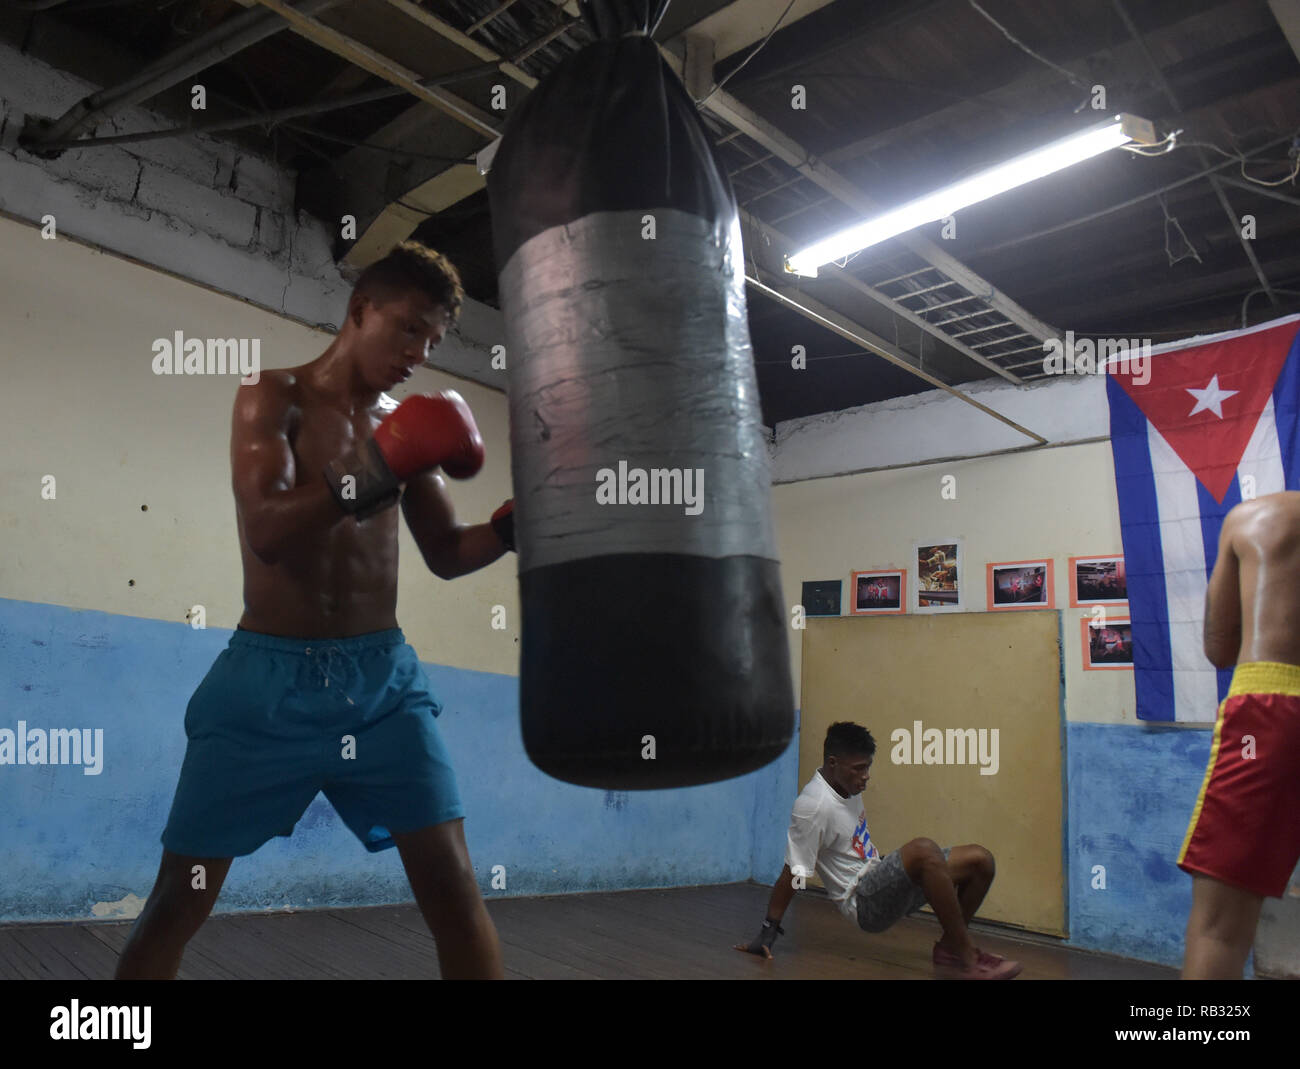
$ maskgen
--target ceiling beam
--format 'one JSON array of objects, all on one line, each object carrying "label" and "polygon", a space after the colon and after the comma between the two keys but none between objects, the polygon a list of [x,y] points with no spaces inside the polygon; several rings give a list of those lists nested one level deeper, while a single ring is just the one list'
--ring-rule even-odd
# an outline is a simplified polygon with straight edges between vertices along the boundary
[{"label": "ceiling beam", "polygon": [[[842,163],[875,153],[899,142],[927,137],[937,127],[953,127],[979,121],[991,108],[1022,117],[1026,116],[1025,100],[1037,100],[1045,94],[1058,91],[1073,102],[1078,96],[1058,72],[1032,61],[1009,46],[1008,60],[996,59],[979,65],[975,78],[957,86],[944,86],[944,92],[956,100],[860,137],[823,153],[823,158],[833,163]],[[1067,69],[1083,71],[1098,69],[1128,70],[1143,62],[1137,44],[1132,41],[1113,41],[1103,23],[1100,29],[1085,26],[1068,37],[1069,54],[1054,54],[1054,60]],[[1165,22],[1150,27],[1146,33],[1168,33],[1176,39],[1191,39],[1205,32],[1208,16],[1204,9],[1190,14],[1179,13]],[[996,76],[1018,70],[1018,74],[1009,80]],[[931,87],[916,85],[917,91],[926,91]]]},{"label": "ceiling beam", "polygon": [[[712,35],[710,30],[723,35],[728,51],[714,53],[714,63],[765,37],[790,0],[737,0],[689,27],[689,35]],[[481,60],[502,62],[502,72],[529,89],[535,87],[537,80],[464,32],[408,0],[386,0],[390,5]],[[345,260],[361,265],[379,254],[376,250],[396,235],[401,241],[417,228],[422,219],[398,204],[389,204],[370,225],[378,230],[373,240],[367,232],[350,251]],[[797,0],[781,23],[782,30],[826,5],[832,0]],[[576,0],[552,0],[558,10],[575,19],[581,16]],[[468,196],[484,187],[482,178],[476,183],[456,179],[450,188],[459,188]],[[428,201],[423,195],[404,195],[402,200],[408,204]],[[381,131],[367,140],[377,144],[388,144]],[[363,156],[364,150],[357,150],[348,156]],[[674,39],[683,43],[686,34]],[[346,157],[342,165],[347,170],[348,161]],[[441,184],[436,177],[430,182]],[[255,0],[239,0],[248,4]]]},{"label": "ceiling beam", "polygon": [[[791,0],[737,0],[689,27],[689,34],[707,37],[713,41],[716,61],[721,61],[767,36],[781,17]],[[794,0],[793,5],[779,24],[782,30],[803,18],[830,4],[833,0]]]},{"label": "ceiling beam", "polygon": [[[715,90],[702,105],[718,118],[747,135],[801,174],[842,202],[865,216],[877,214],[883,207],[855,185],[778,128],[723,90]],[[1058,336],[1059,332],[1034,316],[973,271],[921,235],[909,232],[894,239],[972,293],[980,296],[993,308],[1027,332],[1040,340]],[[663,53],[677,73],[681,73],[681,61],[670,53]]]},{"label": "ceiling beam", "polygon": [[1277,22],[1281,28],[1297,58],[1300,59],[1300,0],[1268,0],[1268,5]]},{"label": "ceiling beam", "polygon": [[[1030,232],[1018,235],[994,244],[966,250],[964,254],[970,257],[979,257],[999,252],[1097,220],[1138,204],[1152,198],[1198,181],[1213,173],[1228,167],[1240,165],[1238,159],[1227,159],[1206,165],[1196,172],[1112,205]],[[1242,158],[1247,159],[1291,141],[1291,134],[1272,140],[1244,154]],[[1251,189],[1263,193],[1265,188],[1249,185]]]},{"label": "ceiling beam", "polygon": [[[844,283],[883,306],[906,321],[938,339],[942,343],[1012,383],[1023,384],[1022,379],[998,365],[957,339],[951,338],[932,323],[892,300],[887,296],[847,271],[832,264],[819,269],[819,275]],[[776,247],[774,251],[778,260],[794,249],[794,242],[775,228],[742,209],[740,213],[743,225],[750,230],[772,240]],[[818,280],[804,280],[803,287],[813,285]],[[882,344],[889,344],[877,335],[871,335]],[[870,334],[865,328],[861,328],[864,334]]]},{"label": "ceiling beam", "polygon": [[1271,188],[1239,178],[1227,175],[1218,175],[1218,181],[1222,183],[1266,198],[1273,199],[1295,206],[1300,206],[1300,198],[1288,195]]},{"label": "ceiling beam", "polygon": [[[847,205],[867,215],[879,211],[879,205],[841,175],[814,157],[801,145],[723,90],[719,89],[709,94],[704,106],[715,116],[745,134],[807,178]],[[1039,340],[1057,336],[1058,331],[1036,318],[967,267],[923,237],[909,233],[897,239],[927,262],[983,300],[992,308]],[[406,237],[420,224],[418,214],[389,204],[372,225],[379,224],[384,240],[365,240],[361,248],[349,254],[348,261],[367,262],[363,258],[407,226]],[[462,189],[466,197],[482,187],[483,182],[468,175],[464,181],[457,180],[453,188]],[[679,77],[683,74],[683,60],[661,45],[661,54]],[[471,49],[476,58],[495,62],[502,58],[484,46],[478,45]],[[281,0],[258,0],[274,9],[283,6]],[[893,310],[901,307],[891,300],[886,306]],[[435,202],[442,203],[442,185]]]},{"label": "ceiling beam", "polygon": [[794,74],[798,76],[844,49],[862,48],[870,41],[902,24],[927,19],[939,9],[950,6],[955,0],[873,0],[870,6],[845,0],[827,12],[825,18],[800,26],[791,33],[785,33],[789,22],[782,24],[782,33],[764,46],[760,56],[756,51],[743,59],[746,68],[745,87],[749,87]]},{"label": "ceiling beam", "polygon": [[[1177,118],[1185,123],[1186,119],[1180,102],[1144,37],[1131,18],[1122,0],[1111,0],[1111,4],[1132,38],[1139,46],[1159,88],[1173,107]],[[1223,186],[1216,176],[1212,174],[1207,177],[1220,204],[1224,211],[1261,286],[1274,306],[1280,305],[1280,301],[1264,271],[1251,245],[1251,240],[1245,237],[1240,226],[1240,217],[1234,212]],[[1202,147],[1194,146],[1193,150],[1203,166],[1208,166],[1208,157]]]},{"label": "ceiling beam", "polygon": [[[33,131],[29,139],[34,151],[40,146],[69,138],[130,106],[150,99],[194,74],[207,69],[284,29],[284,23],[266,12],[248,10],[224,21],[201,35],[179,45],[120,84],[102,89],[79,101],[52,122]],[[337,4],[341,0],[302,0],[301,7],[308,12],[319,12]]]},{"label": "ceiling beam", "polygon": [[1047,439],[976,400],[968,394],[921,370],[902,353],[888,343],[882,344],[868,332],[864,332],[851,320],[806,294],[788,287],[771,286],[748,274],[745,281],[760,292],[823,327],[900,367],[938,389],[945,391],[1033,440],[1038,445],[1047,445]]},{"label": "ceiling beam", "polygon": [[[1062,311],[1074,322],[1095,322],[1098,316],[1128,316],[1149,313],[1151,309],[1159,309],[1161,316],[1166,319],[1179,309],[1191,307],[1199,313],[1211,300],[1234,301],[1246,294],[1253,280],[1251,269],[1243,262],[1238,267],[1190,279],[1177,279],[1127,291],[1113,298],[1086,295],[1086,302]],[[1300,256],[1270,262],[1270,269],[1283,280],[1300,278]],[[1138,333],[1133,330],[1115,333]]]},{"label": "ceiling beam", "polygon": [[407,239],[427,219],[458,203],[483,187],[484,179],[475,166],[460,164],[451,167],[406,193],[397,201],[389,202],[344,256],[344,262],[356,267],[363,267],[382,257],[396,244]]},{"label": "ceiling beam", "polygon": [[424,86],[421,81],[429,75],[408,68],[388,58],[361,42],[326,25],[318,19],[303,15],[281,0],[251,0],[281,15],[294,32],[379,77],[403,88],[419,99],[437,108],[485,137],[494,138],[499,134],[495,118],[472,104],[444,90]]},{"label": "ceiling beam", "polygon": [[489,48],[476,41],[450,24],[408,0],[386,0],[390,5],[403,14],[427,27],[446,39],[471,53],[481,60],[494,62],[501,61],[500,71],[531,90],[537,85],[537,79],[509,61],[505,61]]}]

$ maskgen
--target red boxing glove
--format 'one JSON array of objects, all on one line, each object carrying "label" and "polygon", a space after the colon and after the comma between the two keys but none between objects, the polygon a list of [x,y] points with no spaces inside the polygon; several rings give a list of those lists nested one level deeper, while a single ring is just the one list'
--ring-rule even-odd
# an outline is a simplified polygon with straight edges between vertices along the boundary
[{"label": "red boxing glove", "polygon": [[407,398],[376,429],[373,438],[366,439],[326,466],[324,475],[342,509],[362,520],[398,503],[401,484],[414,475],[439,465],[452,478],[463,479],[475,476],[484,462],[484,444],[468,406],[456,391],[446,391],[436,396],[418,395]]},{"label": "red boxing glove", "polygon": [[494,532],[509,551],[516,551],[514,535],[513,504],[513,499],[509,499],[500,506],[493,514],[490,520],[490,524]]},{"label": "red boxing glove", "polygon": [[415,395],[407,398],[375,429],[374,440],[394,476],[404,483],[410,476],[440,465],[449,477],[465,480],[477,474],[484,462],[484,444],[469,407],[456,391],[445,391],[435,396]]}]

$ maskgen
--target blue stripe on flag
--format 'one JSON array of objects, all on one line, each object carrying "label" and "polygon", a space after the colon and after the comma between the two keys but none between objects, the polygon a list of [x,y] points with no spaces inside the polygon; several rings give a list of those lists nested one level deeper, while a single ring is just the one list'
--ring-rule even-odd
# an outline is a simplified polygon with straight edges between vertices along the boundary
[{"label": "blue stripe on flag", "polygon": [[1273,391],[1275,418],[1285,479],[1285,489],[1290,490],[1300,490],[1300,453],[1297,448],[1300,441],[1296,434],[1300,428],[1300,333],[1297,333]]},{"label": "blue stripe on flag", "polygon": [[[1225,495],[1224,502],[1220,505],[1197,479],[1196,484],[1201,522],[1207,584],[1216,560],[1223,523],[1228,512],[1241,502],[1240,475],[1235,475]],[[1226,698],[1233,673],[1233,668],[1217,669],[1218,699],[1220,703]]]},{"label": "blue stripe on flag", "polygon": [[[1174,692],[1164,565],[1153,473],[1148,438],[1148,419],[1114,378],[1108,375],[1106,384],[1110,405],[1110,432],[1122,529],[1135,664],[1135,682],[1138,716],[1144,720],[1171,721],[1175,719]],[[1140,664],[1159,666],[1141,669]]]}]

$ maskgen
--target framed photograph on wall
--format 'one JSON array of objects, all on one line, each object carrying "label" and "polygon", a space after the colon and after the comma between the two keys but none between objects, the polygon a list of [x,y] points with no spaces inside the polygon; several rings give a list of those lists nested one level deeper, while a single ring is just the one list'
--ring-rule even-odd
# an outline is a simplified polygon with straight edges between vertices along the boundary
[{"label": "framed photograph on wall", "polygon": [[914,608],[917,612],[952,611],[963,608],[962,546],[960,540],[953,539],[919,543],[914,548],[913,560],[917,563],[917,577]]},{"label": "framed photograph on wall", "polygon": [[1081,620],[1083,666],[1085,670],[1133,670],[1133,642],[1129,617],[1112,617],[1107,613],[1102,619],[1086,617]]},{"label": "framed photograph on wall", "polygon": [[852,598],[849,615],[904,614],[907,610],[906,570],[874,569],[852,572],[850,587]]},{"label": "framed photograph on wall", "polygon": [[1120,554],[1111,556],[1070,557],[1070,606],[1075,607],[1098,605],[1126,605],[1128,600],[1124,557]]},{"label": "framed photograph on wall", "polygon": [[841,616],[842,579],[818,581],[804,581],[802,585],[802,602],[805,616]]},{"label": "framed photograph on wall", "polygon": [[1054,609],[1054,580],[1053,561],[1041,560],[991,563],[987,565],[988,609],[992,611],[1027,609]]}]

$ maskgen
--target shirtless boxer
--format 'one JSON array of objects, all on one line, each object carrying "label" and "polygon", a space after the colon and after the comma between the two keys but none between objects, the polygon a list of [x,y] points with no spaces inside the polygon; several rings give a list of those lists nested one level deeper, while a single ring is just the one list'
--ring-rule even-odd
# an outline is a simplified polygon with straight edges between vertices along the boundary
[{"label": "shirtless boxer", "polygon": [[1222,526],[1217,559],[1207,589],[1203,642],[1207,657],[1218,669],[1236,665],[1227,699],[1220,705],[1207,771],[1178,860],[1179,867],[1193,875],[1193,903],[1187,926],[1183,979],[1240,979],[1251,948],[1264,896],[1281,897],[1300,854],[1300,492],[1281,492],[1239,504],[1229,512]]},{"label": "shirtless boxer", "polygon": [[231,445],[232,477],[244,574],[244,612],[235,634],[191,699],[186,715],[187,750],[166,830],[158,879],[119,959],[117,978],[175,978],[184,949],[215,903],[233,857],[250,854],[275,835],[286,836],[320,790],[369,852],[397,846],[416,900],[435,939],[443,977],[502,977],[499,940],[482,901],[465,843],[456,781],[434,719],[442,711],[397,623],[398,503],[425,562],[439,578],[451,579],[491,564],[514,546],[510,502],[487,524],[460,526],[438,469],[455,479],[474,476],[483,462],[483,444],[468,408],[457,393],[409,397],[399,405],[383,392],[406,380],[441,340],[458,313],[463,294],[455,267],[428,248],[408,241],[362,272],[337,337],[319,358],[299,368],[263,372],[257,385],[240,386],[234,405]]}]

